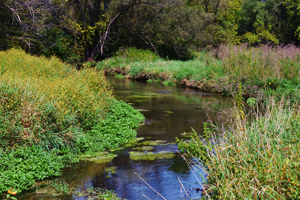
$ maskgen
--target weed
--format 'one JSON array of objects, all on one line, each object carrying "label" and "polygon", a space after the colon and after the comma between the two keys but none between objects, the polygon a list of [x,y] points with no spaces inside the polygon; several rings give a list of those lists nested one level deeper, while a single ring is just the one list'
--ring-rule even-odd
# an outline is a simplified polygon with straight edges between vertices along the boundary
[{"label": "weed", "polygon": [[112,94],[106,81],[103,74],[91,69],[84,69],[80,71],[62,63],[54,57],[50,59],[33,57],[20,50],[13,49],[6,52],[0,52],[0,64],[5,64],[7,71],[2,75],[0,85],[0,144],[0,148],[17,144],[21,145],[28,144],[37,144],[41,145],[46,149],[57,148],[61,149],[74,144],[74,137],[83,131],[89,130],[101,120],[105,116],[112,98]]},{"label": "weed", "polygon": [[2,164],[0,166],[0,194],[5,193],[12,188],[19,193],[23,190],[34,187],[35,181],[50,177],[58,176],[61,174],[60,169],[69,162],[74,160],[68,156],[62,155],[61,157],[58,150],[54,149],[48,152],[44,151],[40,146],[33,146],[31,147],[21,147],[16,149],[6,150],[0,150],[0,159]]},{"label": "weed", "polygon": [[193,148],[200,156],[206,165],[205,170],[208,174],[203,193],[206,197],[224,199],[278,199],[282,198],[293,199],[299,198],[300,189],[300,183],[299,162],[300,158],[299,149],[299,136],[300,130],[299,119],[299,113],[291,107],[287,107],[283,100],[280,104],[277,104],[271,99],[263,112],[257,111],[252,120],[247,123],[240,123],[236,117],[236,124],[232,128],[217,135],[213,129],[211,129],[210,140],[204,140],[195,135],[192,143],[195,148]]},{"label": "weed", "polygon": [[112,191],[110,190],[101,189],[99,188],[90,187],[88,188],[83,190],[79,192],[77,192],[77,196],[84,196],[90,199],[91,197],[91,199],[108,200],[120,200],[123,198],[118,197],[118,195]]},{"label": "weed", "polygon": [[53,182],[50,184],[51,188],[52,188],[58,193],[68,194],[70,192],[69,189],[69,184],[68,184],[64,181],[62,182],[57,183],[59,182]]},{"label": "weed", "polygon": [[106,149],[115,149],[125,144],[129,141],[135,138],[137,134],[135,130],[139,127],[139,124],[145,120],[144,116],[141,113],[134,109],[129,105],[122,101],[114,100],[111,105],[110,109],[106,118],[100,121],[100,123],[93,127],[91,131],[88,132],[80,138],[79,143],[80,148],[85,151],[89,152],[102,151]]}]

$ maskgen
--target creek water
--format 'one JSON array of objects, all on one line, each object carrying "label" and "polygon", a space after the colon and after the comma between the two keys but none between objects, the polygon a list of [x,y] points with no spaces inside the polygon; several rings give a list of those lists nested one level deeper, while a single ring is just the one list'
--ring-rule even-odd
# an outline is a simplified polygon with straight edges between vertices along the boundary
[{"label": "creek water", "polygon": [[[187,132],[191,132],[192,128],[201,134],[203,127],[203,122],[207,121],[209,117],[212,121],[218,116],[217,112],[210,111],[210,109],[219,110],[232,106],[231,99],[222,97],[220,94],[215,94],[203,92],[194,89],[160,85],[161,84],[149,84],[145,82],[125,79],[116,79],[112,77],[107,77],[114,90],[114,94],[118,100],[122,100],[132,105],[134,108],[139,109],[146,119],[144,125],[138,130],[137,137],[145,139],[142,141],[155,141],[159,140],[159,145],[155,145],[151,151],[155,153],[164,152],[172,152],[176,156],[151,160],[147,159],[136,160],[131,158],[129,152],[135,147],[130,147],[124,148],[118,152],[116,157],[109,162],[104,163],[100,163],[89,161],[81,161],[68,167],[63,170],[63,175],[55,180],[60,182],[64,181],[74,188],[79,191],[92,187],[113,190],[121,197],[129,200],[148,199],[162,199],[157,193],[148,186],[149,185],[167,199],[188,199],[183,189],[182,184],[188,195],[193,199],[199,199],[201,196],[201,183],[205,175],[200,168],[194,167],[190,168],[178,152],[178,148],[175,142],[175,137],[183,138],[182,133]],[[20,199],[48,199],[45,194],[37,192],[24,194]],[[63,195],[54,197],[57,199],[88,199],[88,196],[75,195],[79,193],[75,193],[71,195]],[[204,104],[207,104],[208,109],[200,107]],[[116,173],[112,173],[108,169],[112,169]]]}]

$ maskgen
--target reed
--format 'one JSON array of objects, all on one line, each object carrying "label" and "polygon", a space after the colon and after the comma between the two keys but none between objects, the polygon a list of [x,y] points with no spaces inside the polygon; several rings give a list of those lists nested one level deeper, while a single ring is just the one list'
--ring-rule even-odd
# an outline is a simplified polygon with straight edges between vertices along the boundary
[{"label": "reed", "polygon": [[205,157],[204,161],[206,166],[204,169],[207,173],[207,180],[203,188],[203,195],[207,198],[230,199],[298,199],[300,195],[300,150],[299,152],[300,127],[299,122],[300,118],[299,111],[295,108],[291,107],[287,107],[284,101],[276,104],[273,98],[268,104],[263,112],[257,111],[252,119],[248,119],[247,122],[237,118],[235,123],[232,128],[217,134],[216,131],[221,131],[216,127],[210,128],[210,139],[205,139],[194,134],[193,145],[189,147],[185,142],[187,148],[192,147],[193,152],[198,152],[199,157]]}]

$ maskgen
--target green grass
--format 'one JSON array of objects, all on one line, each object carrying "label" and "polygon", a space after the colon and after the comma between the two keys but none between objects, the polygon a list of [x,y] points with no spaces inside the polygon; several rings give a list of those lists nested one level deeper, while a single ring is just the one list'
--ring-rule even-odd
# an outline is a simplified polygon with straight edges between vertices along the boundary
[{"label": "green grass", "polygon": [[221,46],[217,49],[207,52],[194,52],[194,58],[188,61],[168,60],[161,59],[154,54],[148,51],[137,50],[132,48],[121,51],[114,56],[98,63],[96,68],[102,69],[111,74],[119,73],[126,74],[135,79],[147,79],[149,83],[155,83],[159,82],[165,85],[183,85],[196,88],[207,91],[220,92],[227,95],[231,95],[235,92],[237,83],[241,82],[244,90],[244,97],[249,98],[264,98],[275,95],[278,101],[283,96],[291,100],[294,104],[300,96],[300,78],[299,74],[300,68],[300,49],[292,45],[281,47],[281,46],[274,48],[267,46],[262,46],[258,48],[248,48],[244,45],[236,46],[228,46]]},{"label": "green grass", "polygon": [[75,155],[87,153],[91,154],[96,152],[118,148],[136,137],[136,130],[144,119],[143,115],[124,102],[115,100],[112,95],[112,90],[105,78],[103,71],[87,68],[79,71],[54,57],[50,59],[34,57],[20,50],[12,49],[5,52],[0,52],[0,157],[1,162],[0,169],[0,196],[10,190],[19,193],[25,190],[34,188],[35,181],[60,175],[60,169],[69,163],[78,160]]},{"label": "green grass", "polygon": [[232,128],[224,132],[217,127],[213,126],[206,130],[207,137],[200,137],[196,134],[193,135],[193,142],[189,143],[182,141],[180,145],[184,149],[201,159],[205,165],[204,170],[208,173],[207,181],[204,185],[203,195],[207,198],[218,199],[298,199],[300,195],[300,153],[299,149],[300,145],[300,117],[298,108],[288,107],[286,102],[276,103],[273,98],[268,104],[263,112],[256,111],[252,118],[247,121],[241,121],[235,117],[235,124],[231,125]]}]

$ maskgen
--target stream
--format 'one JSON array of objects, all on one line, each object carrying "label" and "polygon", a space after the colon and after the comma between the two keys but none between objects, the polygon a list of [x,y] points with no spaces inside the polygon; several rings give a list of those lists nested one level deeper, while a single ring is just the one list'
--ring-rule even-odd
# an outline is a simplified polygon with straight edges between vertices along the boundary
[{"label": "stream", "polygon": [[[146,120],[144,124],[138,131],[137,137],[142,139],[140,143],[147,141],[156,144],[143,148],[139,145],[142,151],[146,152],[150,151],[156,154],[167,152],[173,156],[164,156],[154,159],[149,158],[134,159],[129,152],[133,151],[138,146],[125,147],[117,152],[117,156],[108,162],[81,161],[63,169],[63,175],[51,181],[66,182],[78,192],[70,195],[62,195],[52,198],[38,191],[22,195],[19,199],[88,199],[90,196],[80,195],[79,192],[91,187],[98,188],[104,188],[115,191],[119,197],[125,198],[129,200],[148,199],[162,199],[161,195],[168,200],[188,199],[184,189],[192,199],[199,199],[201,196],[201,186],[199,182],[202,182],[205,175],[199,167],[189,167],[186,162],[178,152],[178,147],[175,141],[175,137],[184,138],[182,133],[187,132],[191,132],[192,128],[200,134],[203,130],[203,122],[207,121],[208,117],[212,120],[216,119],[217,114],[210,109],[219,110],[230,107],[232,103],[231,99],[223,97],[219,94],[202,92],[195,89],[177,87],[158,84],[149,84],[145,82],[126,79],[118,79],[111,77],[106,77],[114,89],[114,94],[118,100],[122,100],[130,104],[141,112],[145,116]],[[202,108],[203,104],[207,104],[209,108]]]}]

